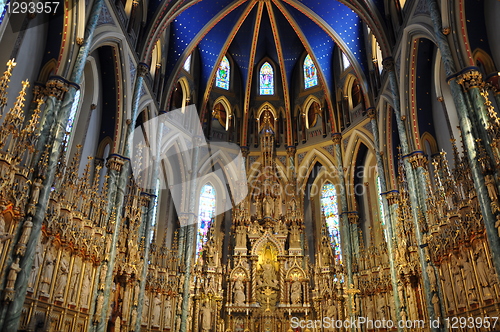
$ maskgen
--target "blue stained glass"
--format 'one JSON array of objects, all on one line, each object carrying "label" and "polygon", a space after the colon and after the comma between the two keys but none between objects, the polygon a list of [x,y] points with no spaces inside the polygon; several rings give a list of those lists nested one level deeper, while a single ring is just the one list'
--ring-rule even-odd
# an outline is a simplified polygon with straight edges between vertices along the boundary
[{"label": "blue stained glass", "polygon": [[226,56],[224,56],[217,70],[216,77],[216,87],[223,88],[221,89],[229,90],[230,76],[230,64]]},{"label": "blue stained glass", "polygon": [[318,83],[317,75],[317,71],[315,66],[309,54],[305,57],[303,66],[304,74],[304,81],[305,89],[316,86]]},{"label": "blue stained glass", "polygon": [[260,70],[260,95],[273,95],[274,93],[274,80],[273,69],[269,62],[265,62],[262,66]]},{"label": "blue stained glass", "polygon": [[341,263],[342,261],[342,255],[340,243],[341,243],[340,236],[340,230],[338,210],[337,196],[336,189],[334,185],[330,183],[323,184],[321,199],[321,208],[326,220],[327,227],[330,235],[330,239],[332,247],[335,251],[335,256],[337,261]]},{"label": "blue stained glass", "polygon": [[212,223],[212,219],[215,217],[216,199],[216,194],[215,190],[211,184],[207,184],[202,187],[199,200],[199,214],[198,221],[197,244],[196,251],[197,255],[199,254],[207,240],[208,232]]}]

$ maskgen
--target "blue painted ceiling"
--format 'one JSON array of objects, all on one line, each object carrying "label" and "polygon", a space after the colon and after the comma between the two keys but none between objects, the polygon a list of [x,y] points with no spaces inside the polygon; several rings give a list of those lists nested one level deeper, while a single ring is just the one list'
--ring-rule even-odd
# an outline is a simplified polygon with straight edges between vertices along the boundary
[{"label": "blue painted ceiling", "polygon": [[[184,1],[190,4],[174,18],[171,24],[166,74],[170,76],[195,47],[198,47],[201,61],[201,88],[205,89],[211,77],[213,68],[217,67],[219,55],[226,50],[242,77],[245,87],[249,69],[255,70],[255,66],[265,57],[269,57],[277,67],[280,62],[278,49],[273,36],[270,16],[274,17],[281,44],[281,48],[288,86],[291,86],[292,71],[297,67],[297,62],[306,51],[312,51],[311,55],[331,92],[333,85],[333,71],[332,66],[334,49],[338,43],[342,49],[346,50],[351,61],[362,71],[367,71],[366,56],[364,51],[363,26],[360,17],[349,8],[338,1],[328,0],[270,0],[270,3],[241,0],[202,0],[200,1]],[[259,5],[263,6],[257,40],[254,40],[255,23],[257,19]],[[256,42],[254,63],[250,64],[252,46],[252,41]],[[240,20],[244,21],[235,35],[231,37],[231,32]],[[328,26],[319,26],[321,19]],[[157,6],[158,0],[154,0],[150,3]],[[304,40],[299,39],[300,35],[305,36]],[[373,4],[377,9],[377,3]]]}]

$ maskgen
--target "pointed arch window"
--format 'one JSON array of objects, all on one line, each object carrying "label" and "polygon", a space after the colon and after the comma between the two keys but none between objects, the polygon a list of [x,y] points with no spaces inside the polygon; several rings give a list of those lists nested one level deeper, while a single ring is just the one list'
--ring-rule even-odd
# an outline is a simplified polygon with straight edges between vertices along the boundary
[{"label": "pointed arch window", "polygon": [[260,95],[273,95],[274,93],[274,74],[273,69],[269,62],[265,62],[261,67],[260,72]]},{"label": "pointed arch window", "polygon": [[321,193],[321,207],[327,226],[330,236],[331,245],[335,251],[335,257],[338,262],[342,262],[342,257],[340,231],[339,217],[338,210],[337,194],[335,186],[331,183],[327,183],[323,185]]},{"label": "pointed arch window", "polygon": [[214,187],[210,184],[207,184],[202,187],[200,194],[199,201],[198,228],[197,235],[197,241],[196,254],[198,255],[202,249],[207,240],[209,230],[211,226],[214,216],[215,218],[216,204],[216,192]]},{"label": "pointed arch window", "polygon": [[309,54],[305,57],[303,66],[304,74],[304,83],[305,89],[313,87],[317,85],[318,84],[317,73],[316,67]]},{"label": "pointed arch window", "polygon": [[216,87],[223,88],[221,89],[229,90],[230,76],[230,64],[228,59],[225,55],[220,63],[216,73]]}]

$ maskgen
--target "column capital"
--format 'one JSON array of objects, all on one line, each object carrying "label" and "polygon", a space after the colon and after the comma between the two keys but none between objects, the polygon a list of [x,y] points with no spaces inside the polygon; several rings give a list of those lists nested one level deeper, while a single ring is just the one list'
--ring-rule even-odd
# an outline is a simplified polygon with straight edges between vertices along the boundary
[{"label": "column capital", "polygon": [[385,196],[387,200],[389,205],[391,205],[398,204],[399,200],[399,193],[397,190],[394,190],[381,194]]},{"label": "column capital", "polygon": [[419,167],[425,167],[427,164],[427,159],[424,155],[423,151],[415,151],[410,154],[406,156],[414,169],[418,168]]},{"label": "column capital", "polygon": [[249,154],[249,148],[246,146],[240,146],[240,149],[244,158],[247,158]]},{"label": "column capital", "polygon": [[287,156],[289,157],[293,157],[295,155],[296,151],[296,147],[294,146],[287,146],[286,151],[287,149]]},{"label": "column capital", "polygon": [[51,77],[47,82],[45,86],[46,88],[46,94],[49,96],[54,97],[59,100],[62,100],[69,87],[67,81],[63,79],[60,77]]},{"label": "column capital", "polygon": [[384,59],[383,59],[382,63],[384,70],[389,71],[394,71],[394,67],[395,63],[393,58],[392,57],[388,57]]},{"label": "column capital", "polygon": [[106,165],[108,169],[114,170],[118,172],[120,172],[125,162],[124,159],[117,155],[113,155],[108,158],[107,165]]},{"label": "column capital", "polygon": [[471,89],[472,88],[477,88],[481,86],[483,84],[482,75],[476,67],[471,67],[463,70],[461,74],[457,77],[457,82],[464,87],[465,91],[467,91]]},{"label": "column capital", "polygon": [[149,67],[146,63],[140,62],[138,65],[137,71],[139,76],[142,77],[146,76],[146,75],[149,71]]},{"label": "column capital", "polygon": [[332,136],[332,141],[335,145],[339,145],[341,142],[342,135],[339,133],[333,133]]},{"label": "column capital", "polygon": [[376,114],[377,114],[375,107],[369,107],[368,109],[367,107],[366,113],[368,117],[372,120],[376,118]]}]

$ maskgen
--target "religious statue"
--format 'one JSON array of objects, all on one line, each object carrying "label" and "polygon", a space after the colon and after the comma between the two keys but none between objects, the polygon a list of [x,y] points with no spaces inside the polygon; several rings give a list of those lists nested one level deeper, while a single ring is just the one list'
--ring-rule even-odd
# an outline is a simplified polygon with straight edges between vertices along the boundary
[{"label": "religious statue", "polygon": [[288,234],[288,230],[286,225],[281,219],[275,226],[275,233],[278,235],[285,236]]},{"label": "religious statue", "polygon": [[119,315],[117,318],[116,316],[114,328],[114,332],[120,332],[121,330],[121,318]]},{"label": "religious statue", "polygon": [[279,219],[281,217],[282,213],[282,202],[280,196],[278,196],[275,200],[274,213],[274,217],[275,219]]},{"label": "religious statue", "polygon": [[31,197],[30,205],[31,205],[34,207],[38,203],[40,191],[43,185],[42,182],[43,182],[41,178],[36,178],[34,182],[33,183],[33,189]]},{"label": "religious statue", "polygon": [[246,231],[245,226],[244,226],[241,225],[236,227],[236,248],[246,248]]},{"label": "religious statue", "polygon": [[262,219],[262,212],[261,203],[259,198],[258,197],[254,203],[256,212],[256,217],[258,220]]},{"label": "religious statue", "polygon": [[477,296],[475,290],[474,275],[474,271],[472,266],[465,253],[459,261],[459,264],[462,266],[465,284],[467,292],[469,303],[470,304],[477,303]]},{"label": "religious statue", "polygon": [[70,296],[70,300],[71,304],[76,302],[76,297],[78,292],[77,289],[77,284],[79,280],[79,276],[81,272],[81,268],[78,260],[75,260],[75,262],[73,266],[73,270],[71,274],[71,279],[69,291]]},{"label": "religious statue", "polygon": [[431,291],[435,292],[436,290],[436,278],[434,269],[432,265],[431,265],[429,261],[426,268],[427,275],[428,274],[431,290]]},{"label": "religious statue", "polygon": [[85,271],[82,284],[80,299],[80,304],[82,307],[86,307],[88,303],[90,290],[91,284],[91,272],[88,268],[83,271]]},{"label": "religious statue", "polygon": [[26,220],[23,225],[22,233],[18,243],[21,244],[26,245],[28,242],[31,232],[33,225],[31,216],[29,216]]},{"label": "religious statue", "polygon": [[261,234],[259,223],[256,221],[255,221],[251,223],[249,229],[249,235],[253,236],[257,236]]},{"label": "religious statue", "polygon": [[276,272],[274,267],[269,259],[268,258],[262,266],[263,271],[262,272],[262,276],[259,287],[260,286],[268,286],[273,288],[277,287],[278,282],[276,278]]},{"label": "religious statue", "polygon": [[434,293],[434,294],[431,301],[434,307],[435,318],[441,317],[440,316],[440,309],[439,298],[437,294],[438,293]]},{"label": "religious statue", "polygon": [[[462,308],[465,307],[465,291],[463,286],[461,273],[460,269],[458,265],[452,263],[450,266],[451,272],[453,276],[453,283],[455,286],[456,293],[458,302],[458,308]],[[450,290],[454,288],[450,287]],[[451,282],[450,281],[450,286],[451,286]]]},{"label": "religious statue", "polygon": [[483,291],[483,297],[486,301],[493,297],[493,293],[490,286],[496,283],[496,279],[495,272],[487,265],[484,249],[480,243],[476,249],[474,255],[476,263],[478,280],[481,287]]},{"label": "religious statue", "polygon": [[6,227],[5,220],[3,212],[5,210],[5,206],[4,205],[0,205],[0,238],[2,241],[3,243],[4,237],[6,234]]},{"label": "religious statue", "polygon": [[292,226],[290,233],[290,248],[300,248],[300,232],[298,226]]},{"label": "religious statue", "polygon": [[243,282],[238,278],[235,282],[234,286],[233,287],[234,300],[234,304],[239,305],[244,305],[246,298],[245,292],[245,288]]},{"label": "religious statue", "polygon": [[201,323],[202,331],[205,332],[209,331],[211,328],[211,309],[208,303],[205,303],[201,309],[202,319]]},{"label": "religious statue", "polygon": [[97,298],[96,310],[95,313],[94,320],[98,323],[101,319],[102,312],[104,300],[104,297],[103,292],[100,292]]},{"label": "religious statue", "polygon": [[496,221],[494,226],[496,227],[498,232],[498,236],[500,237],[500,215],[499,213],[496,217]]},{"label": "religious statue", "polygon": [[300,282],[297,279],[293,281],[291,285],[291,293],[290,297],[292,305],[293,304],[298,304],[301,302],[302,296],[302,290]]},{"label": "religious statue", "polygon": [[59,300],[62,300],[64,295],[64,290],[65,290],[69,272],[69,263],[66,254],[62,254],[62,257],[59,265],[59,269],[57,281],[55,289],[55,298]]},{"label": "religious statue", "polygon": [[493,175],[489,174],[485,176],[485,184],[487,188],[488,194],[492,202],[494,207],[494,211],[492,212],[498,211],[499,207],[498,206],[498,197],[497,190],[495,182]]},{"label": "religious statue", "polygon": [[264,208],[264,218],[269,218],[273,217],[274,206],[274,202],[272,197],[268,195],[264,198],[263,204]]},{"label": "religious statue", "polygon": [[166,301],[165,305],[164,318],[164,327],[167,328],[171,326],[171,305],[171,300],[169,297]]},{"label": "religious statue", "polygon": [[131,329],[135,330],[135,326],[137,322],[137,309],[134,305],[134,307],[131,314]]},{"label": "religious statue", "polygon": [[7,278],[7,283],[5,289],[10,290],[14,290],[15,284],[17,277],[18,274],[21,270],[19,263],[20,258],[18,256],[15,261],[12,264],[9,271]]},{"label": "religious statue", "polygon": [[454,297],[451,279],[448,275],[446,270],[443,270],[443,276],[441,276],[441,279],[444,283],[444,287],[443,287],[448,306],[448,310],[452,310],[454,307]]},{"label": "religious statue", "polygon": [[145,294],[144,299],[142,313],[142,324],[147,324],[148,320],[149,308],[150,302],[148,294]]},{"label": "religious statue", "polygon": [[377,304],[377,319],[381,320],[385,320],[386,318],[386,313],[387,307],[385,301],[384,295],[382,292],[380,295],[379,293],[376,300]]},{"label": "religious statue", "polygon": [[47,296],[48,296],[50,290],[50,286],[51,284],[54,271],[54,267],[56,259],[55,258],[53,254],[53,251],[50,247],[47,251],[45,259],[43,271],[42,270],[41,284],[40,291],[42,295]]},{"label": "religious statue", "polygon": [[33,288],[35,284],[37,276],[38,276],[38,272],[43,261],[43,247],[41,243],[41,237],[40,236],[35,249],[35,255],[33,263],[27,285],[29,290],[33,291]]},{"label": "religious statue", "polygon": [[292,198],[289,203],[289,206],[290,214],[292,218],[295,217],[297,213],[296,208],[297,210],[296,202],[294,198]]},{"label": "religious statue", "polygon": [[329,244],[324,244],[322,247],[321,251],[322,259],[323,266],[327,266],[331,264],[331,257],[332,253],[331,251],[331,247],[329,247]]},{"label": "religious statue", "polygon": [[161,305],[162,303],[160,296],[160,293],[157,293],[154,298],[153,301],[153,305],[154,305],[152,313],[151,321],[153,326],[160,326]]}]

